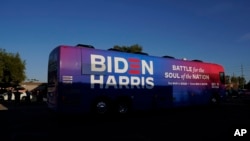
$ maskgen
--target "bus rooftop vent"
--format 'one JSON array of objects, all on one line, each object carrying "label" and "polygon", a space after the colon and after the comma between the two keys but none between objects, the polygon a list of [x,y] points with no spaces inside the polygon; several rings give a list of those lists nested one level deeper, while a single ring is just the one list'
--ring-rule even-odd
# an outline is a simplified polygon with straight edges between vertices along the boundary
[{"label": "bus rooftop vent", "polygon": [[135,54],[147,55],[148,57],[148,53],[142,52],[132,52]]},{"label": "bus rooftop vent", "polygon": [[194,60],[191,61],[200,62],[204,62],[201,60],[194,59]]},{"label": "bus rooftop vent", "polygon": [[80,47],[93,48],[94,50],[94,46],[90,45],[82,44],[77,44],[76,47]]},{"label": "bus rooftop vent", "polygon": [[124,51],[114,48],[110,48],[107,50],[111,51],[115,51],[122,52]]},{"label": "bus rooftop vent", "polygon": [[166,55],[161,57],[166,58],[168,58],[175,59],[175,58],[171,56]]}]

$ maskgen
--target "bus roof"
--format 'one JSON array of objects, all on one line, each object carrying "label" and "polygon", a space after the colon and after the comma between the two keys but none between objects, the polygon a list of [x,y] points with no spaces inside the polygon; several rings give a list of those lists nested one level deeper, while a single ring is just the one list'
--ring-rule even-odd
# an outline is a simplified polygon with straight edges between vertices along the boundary
[{"label": "bus roof", "polygon": [[74,49],[74,48],[79,47],[83,49],[93,49],[99,51],[105,51],[103,52],[112,51],[113,53],[124,54],[135,54],[149,57],[158,58],[163,58],[177,61],[186,62],[195,62],[197,65],[197,63],[206,64],[214,65],[217,66],[215,65],[222,67],[220,64],[215,63],[211,62],[207,62],[197,59],[189,60],[185,58],[176,58],[172,56],[167,55],[161,56],[154,56],[147,54],[149,53],[142,52],[138,52],[132,53],[128,52],[120,51],[116,49],[110,48],[106,50],[102,49],[98,49],[91,45],[81,44],[77,44],[76,46],[68,45],[61,45],[57,46],[58,48],[62,47],[66,47]]}]

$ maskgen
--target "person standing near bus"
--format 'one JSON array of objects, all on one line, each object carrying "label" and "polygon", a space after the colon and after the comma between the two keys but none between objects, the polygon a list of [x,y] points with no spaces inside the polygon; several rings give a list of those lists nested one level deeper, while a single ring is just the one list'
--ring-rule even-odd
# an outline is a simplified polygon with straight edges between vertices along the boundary
[{"label": "person standing near bus", "polygon": [[18,88],[16,88],[14,93],[15,95],[15,104],[18,105],[20,104],[20,94],[22,93],[20,93]]},{"label": "person standing near bus", "polygon": [[27,88],[26,93],[26,99],[25,99],[27,103],[30,103],[31,101],[30,97],[31,93]]},{"label": "person standing near bus", "polygon": [[8,102],[11,102],[12,98],[11,100],[12,96],[12,88],[10,86],[7,91],[8,98]]},{"label": "person standing near bus", "polygon": [[37,100],[37,102],[40,103],[42,102],[42,95],[38,89],[36,92]]}]

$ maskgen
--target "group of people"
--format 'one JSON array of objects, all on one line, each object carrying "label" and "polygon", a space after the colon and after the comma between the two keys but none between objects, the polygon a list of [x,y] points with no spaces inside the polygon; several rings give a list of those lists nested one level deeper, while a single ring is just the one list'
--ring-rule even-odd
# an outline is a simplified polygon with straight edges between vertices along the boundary
[{"label": "group of people", "polygon": [[17,104],[19,104],[21,100],[21,95],[24,91],[26,93],[25,97],[24,101],[25,99],[25,102],[30,103],[31,101],[31,95],[36,97],[36,99],[38,102],[42,101],[41,94],[40,95],[39,90],[32,92],[27,89],[25,90],[26,89],[21,89],[21,90],[17,88],[10,87],[8,88],[7,89],[8,100],[9,102],[12,101],[12,97],[14,93],[14,102]]},{"label": "group of people", "polygon": [[25,100],[28,102],[32,101],[31,100],[30,96],[31,94],[29,90],[25,90],[27,91],[23,90],[21,90],[17,88],[16,88],[11,87],[7,88],[7,94],[9,103],[11,100],[12,102],[13,93],[14,95],[15,104],[19,104],[21,99],[21,96],[22,92],[26,91],[24,92],[26,93]]}]

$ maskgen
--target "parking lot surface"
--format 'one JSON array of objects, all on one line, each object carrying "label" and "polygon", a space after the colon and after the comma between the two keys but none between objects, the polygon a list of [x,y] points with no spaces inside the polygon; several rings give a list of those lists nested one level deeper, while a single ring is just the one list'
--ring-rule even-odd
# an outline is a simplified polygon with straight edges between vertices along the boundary
[{"label": "parking lot surface", "polygon": [[[213,140],[224,139],[238,140],[249,139],[250,129],[250,97],[241,97],[239,98],[230,98],[224,102],[218,107],[210,107],[206,106],[194,107],[188,107],[172,109],[168,109],[161,111],[140,112],[125,116],[112,115],[104,117],[96,117],[88,115],[58,115],[48,110],[45,102],[37,103],[22,103],[18,105],[12,104],[4,103],[0,104],[8,109],[0,111],[1,126],[0,133],[0,140],[23,140],[30,141],[59,139],[80,140],[97,140],[120,141],[132,141],[136,140],[141,141],[176,140]],[[242,131],[236,129],[245,129],[249,132],[241,136],[235,136],[236,131]]]}]

